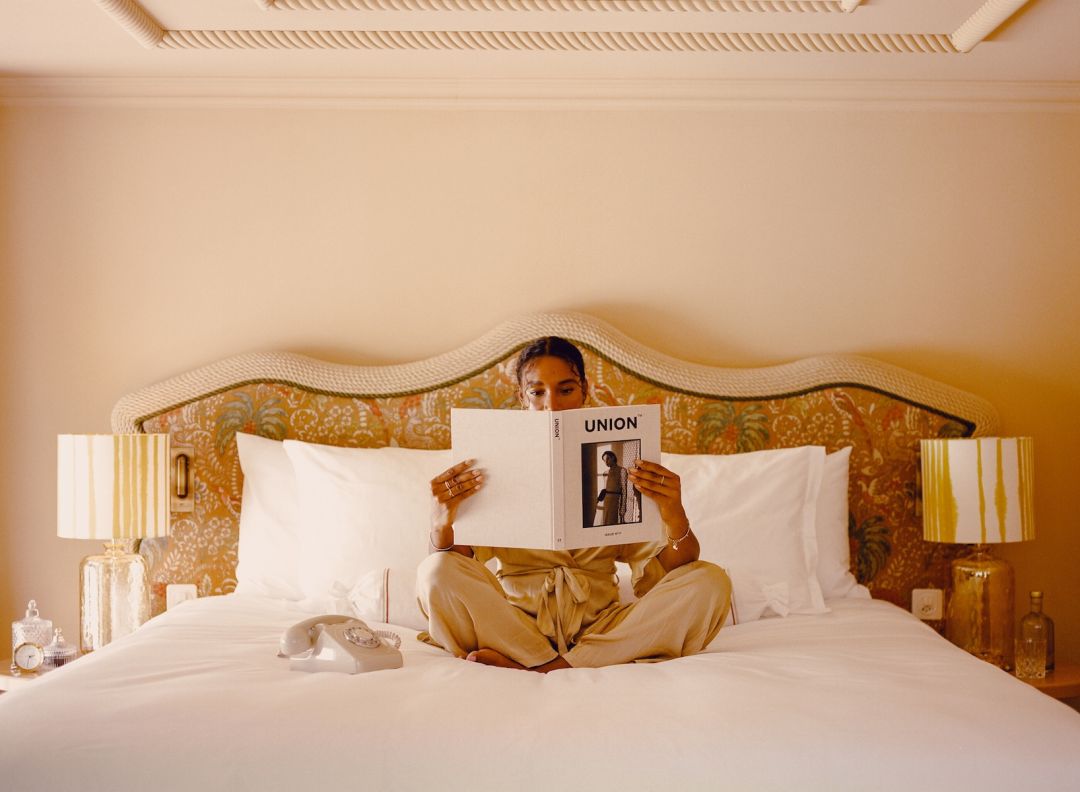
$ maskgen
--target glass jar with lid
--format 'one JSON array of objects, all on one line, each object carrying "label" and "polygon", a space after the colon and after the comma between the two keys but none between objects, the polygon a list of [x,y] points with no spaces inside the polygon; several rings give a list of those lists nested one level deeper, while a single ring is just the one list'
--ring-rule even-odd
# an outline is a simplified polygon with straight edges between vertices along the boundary
[{"label": "glass jar with lid", "polygon": [[50,642],[53,634],[52,620],[41,618],[35,600],[30,600],[23,619],[12,622],[12,650],[24,643],[28,643],[43,647]]},{"label": "glass jar with lid", "polygon": [[78,658],[78,648],[68,643],[63,636],[61,628],[55,628],[52,642],[44,647],[44,660],[42,666],[43,671],[60,667]]}]

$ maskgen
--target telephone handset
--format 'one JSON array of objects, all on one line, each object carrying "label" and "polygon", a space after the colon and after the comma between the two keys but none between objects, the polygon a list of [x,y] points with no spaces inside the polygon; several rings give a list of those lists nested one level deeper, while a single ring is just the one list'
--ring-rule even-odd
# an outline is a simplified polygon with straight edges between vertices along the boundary
[{"label": "telephone handset", "polygon": [[309,672],[334,671],[353,674],[360,672],[398,668],[403,665],[399,636],[389,631],[373,631],[361,620],[350,617],[332,614],[310,618],[288,628],[281,638],[279,656],[290,657],[290,669]]}]

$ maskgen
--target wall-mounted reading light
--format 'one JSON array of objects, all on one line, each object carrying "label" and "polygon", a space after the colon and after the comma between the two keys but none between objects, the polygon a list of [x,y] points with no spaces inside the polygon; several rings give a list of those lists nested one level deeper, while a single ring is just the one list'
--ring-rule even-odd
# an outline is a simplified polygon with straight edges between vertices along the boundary
[{"label": "wall-mounted reading light", "polygon": [[171,450],[171,512],[192,512],[194,508],[194,471],[192,463],[194,455],[194,447],[189,445],[172,445]]}]

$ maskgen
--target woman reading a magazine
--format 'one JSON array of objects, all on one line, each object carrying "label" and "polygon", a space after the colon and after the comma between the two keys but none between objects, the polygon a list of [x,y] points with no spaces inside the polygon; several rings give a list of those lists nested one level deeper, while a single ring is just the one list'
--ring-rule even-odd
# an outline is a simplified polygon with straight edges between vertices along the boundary
[{"label": "woman reading a magazine", "polygon": [[[698,559],[699,547],[683,508],[679,477],[655,462],[641,460],[626,469],[630,484],[658,506],[667,541],[556,551],[455,545],[453,524],[459,505],[483,490],[484,474],[466,459],[431,480],[433,515],[429,539],[432,552],[418,570],[417,595],[430,627],[420,638],[472,662],[544,672],[574,667],[596,667],[642,660],[663,660],[699,652],[717,635],[730,607],[731,582],[722,568]],[[589,388],[580,351],[567,340],[551,336],[533,342],[520,352],[516,368],[521,406],[531,410],[563,410],[584,407]],[[615,561],[630,564],[636,603],[619,603]],[[484,563],[495,557],[499,571],[494,575]]]}]

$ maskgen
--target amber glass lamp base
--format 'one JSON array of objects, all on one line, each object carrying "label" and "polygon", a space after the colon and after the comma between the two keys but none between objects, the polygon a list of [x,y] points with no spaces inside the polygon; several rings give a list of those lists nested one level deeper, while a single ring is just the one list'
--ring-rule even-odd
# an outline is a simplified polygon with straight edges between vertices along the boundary
[{"label": "amber glass lamp base", "polygon": [[946,617],[946,636],[950,641],[974,655],[1006,670],[1013,669],[1014,572],[1008,562],[992,556],[987,545],[978,545],[970,555],[960,557],[952,562],[952,589]]}]

